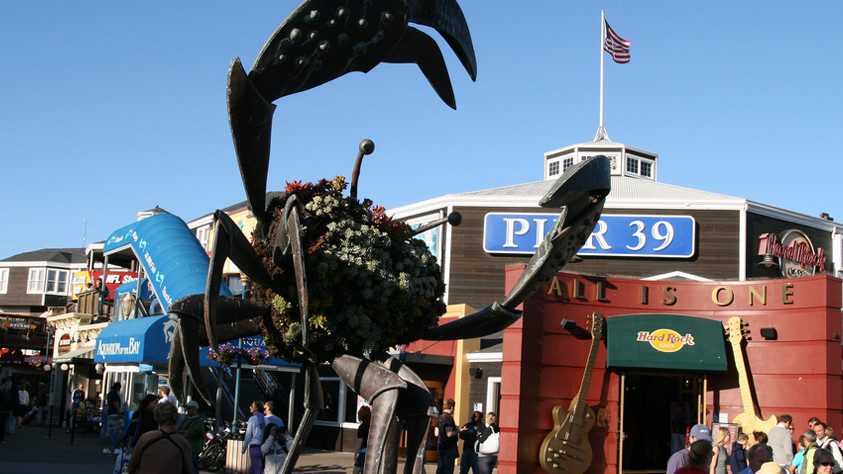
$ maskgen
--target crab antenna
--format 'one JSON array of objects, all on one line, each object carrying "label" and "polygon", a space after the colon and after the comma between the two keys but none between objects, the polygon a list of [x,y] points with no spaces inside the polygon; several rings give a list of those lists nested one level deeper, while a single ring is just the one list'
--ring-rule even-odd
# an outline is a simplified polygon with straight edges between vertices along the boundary
[{"label": "crab antenna", "polygon": [[460,213],[456,212],[451,212],[448,216],[438,219],[416,229],[412,231],[411,238],[426,231],[444,224],[447,223],[451,224],[452,226],[456,226],[460,225],[462,217]]},{"label": "crab antenna", "polygon": [[354,168],[353,170],[350,191],[350,197],[357,200],[357,185],[358,181],[363,158],[366,155],[373,153],[375,146],[374,142],[370,139],[363,139],[359,145],[359,152],[356,159]]}]

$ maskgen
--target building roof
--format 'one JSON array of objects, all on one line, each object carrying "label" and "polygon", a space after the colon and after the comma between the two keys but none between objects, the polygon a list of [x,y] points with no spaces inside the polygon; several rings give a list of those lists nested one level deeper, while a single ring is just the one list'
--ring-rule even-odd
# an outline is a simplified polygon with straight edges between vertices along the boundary
[{"label": "building roof", "polygon": [[86,263],[85,252],[85,248],[79,248],[49,248],[25,252],[0,260],[0,262],[47,262],[66,263]]},{"label": "building roof", "polygon": [[[634,199],[635,200],[681,201],[713,201],[732,202],[743,200],[742,198],[657,182],[655,181],[624,176],[611,176],[612,189],[607,201]],[[555,180],[545,180],[533,182],[454,194],[451,197],[479,197],[483,196],[491,198],[520,197],[534,199],[537,204],[539,200],[551,187]]]}]

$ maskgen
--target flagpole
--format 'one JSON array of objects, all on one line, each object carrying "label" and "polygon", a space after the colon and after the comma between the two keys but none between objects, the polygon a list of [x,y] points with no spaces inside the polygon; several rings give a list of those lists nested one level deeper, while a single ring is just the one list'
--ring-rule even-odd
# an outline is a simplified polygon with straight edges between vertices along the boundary
[{"label": "flagpole", "polygon": [[604,55],[603,51],[605,40],[605,15],[604,10],[601,10],[601,29],[599,50],[600,58],[600,73],[599,96],[599,124],[597,132],[593,141],[597,141],[604,138],[609,139],[604,128]]}]

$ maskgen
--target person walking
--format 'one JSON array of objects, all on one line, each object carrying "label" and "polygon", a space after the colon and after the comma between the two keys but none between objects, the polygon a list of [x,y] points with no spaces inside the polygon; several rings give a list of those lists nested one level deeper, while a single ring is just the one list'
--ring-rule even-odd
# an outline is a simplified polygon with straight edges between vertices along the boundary
[{"label": "person walking", "polygon": [[[477,441],[479,446],[477,453],[477,458],[478,470],[480,474],[491,474],[496,467],[498,458],[500,429],[497,424],[497,416],[495,412],[489,412],[486,416],[486,426],[479,432]],[[491,445],[487,447],[487,442]]]},{"label": "person walking", "polygon": [[727,469],[726,467],[729,455],[727,449],[727,447],[731,440],[731,434],[728,428],[721,426],[714,435],[712,446],[712,457],[710,467],[710,474],[727,474]]},{"label": "person walking", "polygon": [[28,385],[25,381],[21,383],[18,394],[19,402],[18,410],[12,414],[16,417],[16,427],[18,428],[22,427],[23,419],[29,411],[31,403],[28,389]]},{"label": "person walking", "polygon": [[178,414],[177,408],[169,403],[154,403],[154,416],[159,425],[159,429],[145,433],[140,437],[127,466],[128,474],[157,474],[161,473],[184,474],[193,474],[193,466],[190,453],[191,448],[187,440],[175,431],[174,425]]},{"label": "person walking", "polygon": [[793,443],[791,434],[793,429],[792,418],[789,414],[783,414],[778,417],[778,424],[768,431],[768,444],[773,451],[773,461],[783,468],[787,468],[792,463],[794,454],[793,451]]},{"label": "person walking", "polygon": [[36,420],[39,425],[44,425],[46,421],[47,410],[47,406],[49,399],[49,392],[44,382],[40,382],[37,389],[34,401],[34,405],[36,412]]},{"label": "person walking", "polygon": [[11,386],[9,390],[9,394],[11,401],[11,408],[7,422],[2,427],[6,432],[8,434],[15,435],[17,426],[15,414],[20,410],[20,406],[19,385],[14,379],[10,378]]},{"label": "person walking", "polygon": [[12,413],[12,400],[11,393],[12,381],[7,377],[5,377],[0,380],[0,444],[4,444],[6,432],[5,427]]},{"label": "person walking", "polygon": [[194,399],[184,405],[188,415],[176,426],[177,432],[186,438],[191,448],[193,468],[194,474],[199,474],[199,456],[202,452],[205,433],[205,421],[199,413],[199,405]]},{"label": "person walking", "polygon": [[260,448],[264,456],[264,474],[281,474],[284,463],[289,452],[292,447],[293,439],[287,433],[285,427],[279,427],[275,424],[267,423],[264,436],[264,441]]},{"label": "person walking", "polygon": [[458,435],[463,441],[463,450],[460,460],[460,474],[467,474],[470,469],[473,474],[478,474],[477,454],[475,450],[475,443],[480,430],[486,427],[483,422],[483,413],[480,411],[474,411],[471,419],[461,427]]},{"label": "person walking", "polygon": [[353,474],[361,474],[364,468],[367,449],[367,443],[370,426],[371,416],[371,408],[366,405],[362,405],[358,410],[357,416],[360,423],[357,430],[357,445]]},{"label": "person walking", "polygon": [[266,424],[273,424],[282,429],[284,426],[282,419],[274,414],[274,401],[266,401],[264,404],[264,417]]},{"label": "person walking", "polygon": [[124,424],[122,406],[122,400],[119,393],[121,386],[120,382],[114,382],[110,390],[106,396],[105,410],[103,416],[107,414],[106,421],[103,428],[105,432],[105,445],[103,449],[103,454],[110,454],[116,446],[119,437],[122,433]]},{"label": "person walking", "polygon": [[70,402],[70,416],[68,425],[73,426],[78,415],[79,410],[83,403],[85,398],[84,384],[80,383],[71,393]]},{"label": "person walking", "polygon": [[446,399],[443,404],[443,413],[439,416],[437,425],[435,429],[435,434],[437,438],[437,445],[438,457],[436,474],[453,474],[456,460],[458,456],[457,439],[457,428],[453,416],[455,401],[452,399]]},{"label": "person walking", "polygon": [[247,427],[241,451],[244,455],[248,449],[251,462],[249,470],[249,474],[263,474],[263,456],[261,452],[262,439],[265,428],[265,422],[263,412],[263,402],[255,399],[250,406],[250,411],[252,414],[247,423]]}]

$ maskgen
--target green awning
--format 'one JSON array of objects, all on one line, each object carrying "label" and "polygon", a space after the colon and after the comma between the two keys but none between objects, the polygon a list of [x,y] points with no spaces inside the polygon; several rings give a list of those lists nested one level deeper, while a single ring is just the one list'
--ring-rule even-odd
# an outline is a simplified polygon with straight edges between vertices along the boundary
[{"label": "green awning", "polygon": [[607,367],[630,368],[672,369],[703,371],[727,371],[724,329],[719,321],[690,316],[667,314],[638,314],[610,317],[607,321],[607,344],[608,350]]}]

